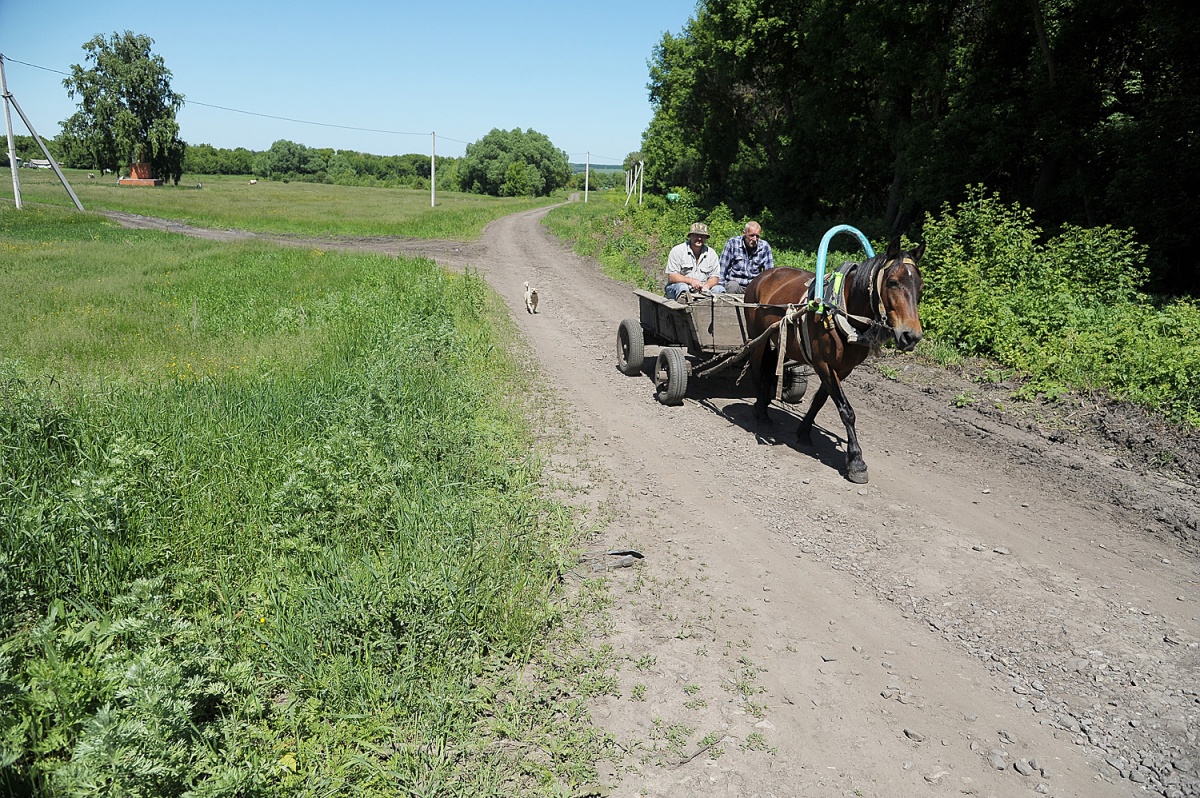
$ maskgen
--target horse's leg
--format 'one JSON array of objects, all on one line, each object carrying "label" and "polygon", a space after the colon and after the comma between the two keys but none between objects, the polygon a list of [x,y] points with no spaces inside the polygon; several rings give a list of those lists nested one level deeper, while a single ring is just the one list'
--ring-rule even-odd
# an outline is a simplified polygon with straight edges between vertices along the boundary
[{"label": "horse's leg", "polygon": [[831,380],[828,391],[834,402],[844,423],[847,435],[847,445],[846,449],[847,461],[847,477],[851,482],[862,484],[868,482],[868,469],[862,457],[862,450],[857,438],[855,427],[856,419],[855,413],[844,393],[839,379],[834,375]]},{"label": "horse's leg", "polygon": [[760,423],[768,425],[772,423],[769,414],[769,407],[771,399],[771,390],[770,381],[773,368],[773,359],[768,356],[769,343],[762,343],[751,356],[751,371],[756,393],[756,400],[753,411],[754,418]]},{"label": "horse's leg", "polygon": [[813,426],[817,415],[829,397],[829,393],[822,382],[812,399],[809,408],[803,417],[797,429],[797,439],[802,444],[811,443]]}]

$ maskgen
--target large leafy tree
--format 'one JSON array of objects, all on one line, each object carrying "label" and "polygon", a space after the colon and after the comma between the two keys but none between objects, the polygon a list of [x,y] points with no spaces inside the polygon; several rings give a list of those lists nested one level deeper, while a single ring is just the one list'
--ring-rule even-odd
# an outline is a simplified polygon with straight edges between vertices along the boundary
[{"label": "large leafy tree", "polygon": [[62,126],[63,144],[73,166],[118,170],[132,162],[149,162],[155,175],[177,183],[181,174],[186,145],[180,138],[176,114],[184,104],[184,97],[171,90],[171,74],[161,57],[152,53],[153,38],[126,31],[107,38],[99,34],[83,46],[89,66],[73,65],[71,75],[63,81],[71,97],[79,100],[78,110]]},{"label": "large leafy tree", "polygon": [[968,186],[980,183],[1033,210],[1048,233],[1063,225],[1130,227],[1149,246],[1154,290],[1200,293],[1200,276],[1191,253],[1195,188],[1200,179],[1200,105],[1194,97],[1200,74],[1194,43],[1200,35],[1200,7],[1157,0],[924,0],[701,0],[679,35],[666,34],[651,56],[648,87],[655,114],[643,137],[647,185],[658,191],[687,187],[706,204],[726,203],[736,214],[771,209],[780,236],[789,229],[805,247],[831,221],[853,221],[878,233],[916,230],[925,212],[962,199]]},{"label": "large leafy tree", "polygon": [[501,196],[545,196],[566,185],[571,173],[567,153],[554,147],[548,137],[531,129],[524,131],[494,129],[478,141],[467,146],[465,156],[459,167],[460,186],[465,191]]},{"label": "large leafy tree", "polygon": [[305,175],[315,175],[326,170],[327,164],[318,150],[287,140],[279,140],[274,142],[269,150],[258,155],[254,160],[253,171],[257,176],[277,179],[288,178]]}]

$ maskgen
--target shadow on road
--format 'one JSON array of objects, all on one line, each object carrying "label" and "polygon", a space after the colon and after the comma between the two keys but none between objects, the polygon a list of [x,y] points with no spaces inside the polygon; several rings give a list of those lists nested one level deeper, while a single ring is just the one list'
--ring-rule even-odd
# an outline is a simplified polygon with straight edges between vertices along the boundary
[{"label": "shadow on road", "polygon": [[[754,400],[748,377],[738,382],[738,370],[730,370],[699,379],[693,378],[688,381],[685,401],[692,401],[750,434],[758,446],[782,446],[793,450],[799,455],[811,457],[827,467],[841,473],[845,466],[844,439],[817,424],[814,428],[811,443],[797,441],[796,430],[811,397],[811,392],[799,404],[782,406],[777,402],[772,404],[769,412],[773,422],[766,426],[755,419],[753,413]],[[642,380],[647,384],[649,401],[655,401],[654,373],[657,357],[645,356],[640,374],[626,378]],[[831,407],[825,412],[837,413]]]}]

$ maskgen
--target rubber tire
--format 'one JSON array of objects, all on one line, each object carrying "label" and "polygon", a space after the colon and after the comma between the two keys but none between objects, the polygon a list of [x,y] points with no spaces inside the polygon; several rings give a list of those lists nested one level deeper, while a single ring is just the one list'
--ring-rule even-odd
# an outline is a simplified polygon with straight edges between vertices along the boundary
[{"label": "rubber tire", "polygon": [[659,354],[655,369],[656,397],[661,404],[670,406],[682,404],[686,392],[688,375],[686,361],[683,354],[683,350],[677,347],[668,347],[662,349]]},{"label": "rubber tire", "polygon": [[626,318],[620,323],[617,335],[617,368],[624,374],[628,376],[635,376],[641,373],[644,360],[644,337],[642,327],[638,321]]}]

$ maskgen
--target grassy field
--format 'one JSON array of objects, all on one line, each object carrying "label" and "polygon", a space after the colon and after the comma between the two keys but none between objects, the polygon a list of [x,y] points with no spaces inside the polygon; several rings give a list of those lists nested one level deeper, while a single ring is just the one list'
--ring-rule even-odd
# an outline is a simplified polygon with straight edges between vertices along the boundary
[{"label": "grassy field", "polygon": [[[489,221],[509,213],[553,203],[555,199],[499,198],[454,192],[438,192],[434,209],[429,192],[412,189],[348,187],[310,183],[261,180],[252,186],[247,177],[185,175],[178,186],[136,187],[118,185],[115,175],[99,175],[90,180],[86,171],[64,170],[69,183],[86,210],[110,210],[178,220],[196,226],[319,236],[330,235],[370,236],[383,235],[458,240],[475,240]],[[72,201],[52,170],[20,169],[22,202],[74,208]],[[13,199],[14,193],[9,171],[5,169],[0,185],[0,206]]]},{"label": "grassy field", "polygon": [[0,794],[46,796],[568,795],[589,779],[608,742],[588,724],[583,698],[612,688],[605,656],[564,636],[563,618],[601,599],[587,587],[570,602],[558,590],[577,533],[569,509],[546,498],[547,479],[532,441],[529,417],[546,421],[555,411],[532,381],[503,306],[475,274],[450,275],[428,260],[333,254],[253,243],[219,244],[149,231],[130,231],[72,209],[0,209],[0,640]]}]

